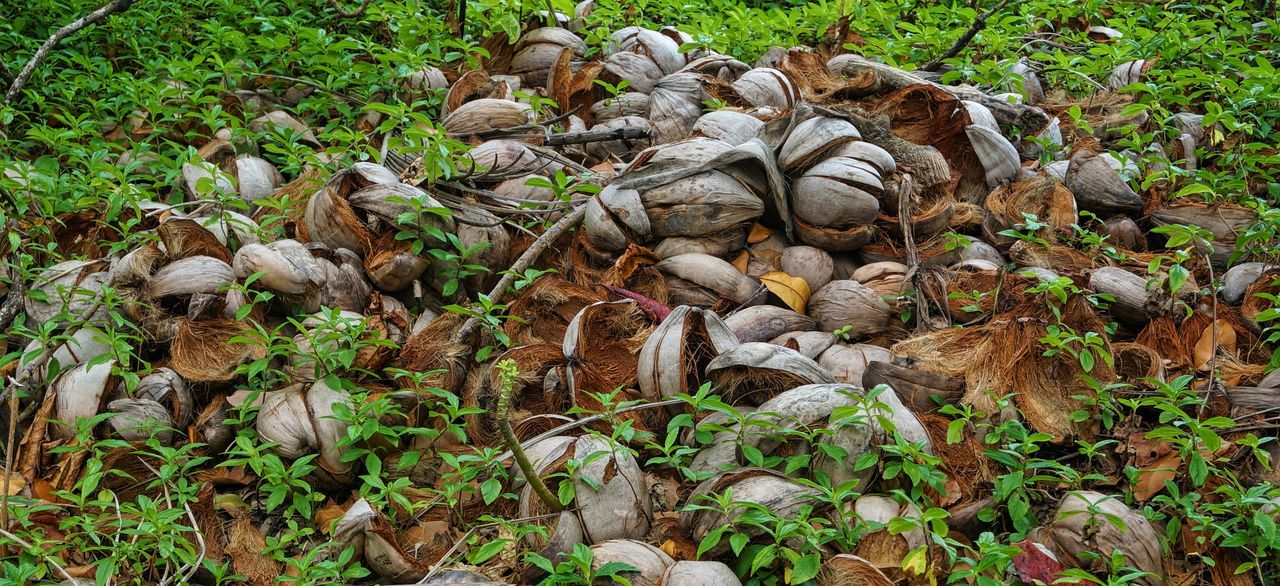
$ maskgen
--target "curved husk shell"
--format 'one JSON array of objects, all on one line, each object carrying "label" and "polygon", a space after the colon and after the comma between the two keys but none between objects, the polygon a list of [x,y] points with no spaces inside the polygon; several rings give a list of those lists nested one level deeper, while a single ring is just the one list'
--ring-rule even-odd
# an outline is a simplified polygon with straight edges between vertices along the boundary
[{"label": "curved husk shell", "polygon": [[735,146],[755,137],[764,125],[763,121],[746,113],[730,110],[718,110],[701,115],[694,124],[692,130],[695,136],[704,136],[722,141]]},{"label": "curved husk shell", "polygon": [[1118,214],[1135,216],[1143,212],[1143,201],[1138,195],[1107,161],[1092,152],[1081,150],[1072,156],[1063,182],[1074,196],[1079,209],[1093,212],[1105,218]]},{"label": "curved husk shell", "polygon": [[741,583],[731,568],[721,562],[711,561],[678,561],[667,568],[658,583],[662,586],[741,586]]},{"label": "curved husk shell", "polygon": [[759,282],[741,273],[729,263],[721,259],[701,253],[689,253],[666,258],[656,264],[656,268],[670,278],[676,278],[704,287],[719,296],[737,304],[745,304],[752,300],[758,293],[761,288]]},{"label": "curved husk shell", "polygon": [[817,586],[894,586],[894,582],[867,560],[852,554],[839,554],[824,562],[822,569],[817,578]]},{"label": "curved husk shell", "polygon": [[766,342],[790,332],[814,330],[816,323],[814,319],[786,308],[769,305],[761,305],[742,309],[726,318],[724,322],[740,342]]},{"label": "curved husk shell", "polygon": [[264,273],[254,282],[258,286],[281,293],[298,295],[318,290],[327,283],[328,274],[323,265],[315,259],[300,242],[285,239],[265,244],[251,244],[240,248],[235,255],[232,265],[236,278],[243,279],[260,272]]},{"label": "curved husk shell", "polygon": [[627,52],[645,56],[652,60],[659,69],[665,74],[673,73],[683,68],[686,63],[685,56],[679,52],[679,43],[660,32],[634,26],[630,26],[618,30],[610,35],[610,39],[605,48],[606,53]]},{"label": "curved husk shell", "polygon": [[146,298],[157,299],[174,296],[183,296],[201,293],[210,294],[217,293],[235,280],[235,273],[231,266],[221,260],[206,256],[190,256],[165,265],[153,275],[147,284],[145,292]]},{"label": "curved husk shell", "polygon": [[824,250],[810,246],[789,246],[783,252],[780,259],[780,270],[790,275],[796,276],[805,280],[811,291],[817,291],[830,282],[834,276],[835,265],[832,256]]},{"label": "curved husk shell", "polygon": [[493,98],[482,98],[463,104],[444,117],[441,123],[448,132],[463,135],[467,135],[493,131],[524,125],[533,121],[535,114],[530,105],[510,100]]},{"label": "curved husk shell", "polygon": [[594,103],[589,110],[591,120],[596,124],[600,124],[616,118],[628,116],[643,116],[648,113],[650,98],[648,94],[635,91],[627,91],[614,96]]},{"label": "curved husk shell", "polygon": [[1051,522],[1033,532],[1032,539],[1047,546],[1065,566],[1075,568],[1081,568],[1100,574],[1107,574],[1111,569],[1096,556],[1087,554],[1101,554],[1102,559],[1109,560],[1112,552],[1119,550],[1124,556],[1126,566],[1152,573],[1151,577],[1139,578],[1137,584],[1154,585],[1163,583],[1164,569],[1160,535],[1145,517],[1125,506],[1122,497],[1090,491],[1074,491],[1063,497]]},{"label": "curved husk shell", "polygon": [[867,365],[862,377],[864,386],[871,388],[881,385],[885,385],[892,389],[917,413],[926,414],[937,410],[940,404],[956,404],[965,392],[964,382],[946,376],[894,364],[887,361],[873,361]]},{"label": "curved husk shell", "polygon": [[778,162],[782,169],[789,172],[807,167],[829,156],[832,150],[838,148],[847,143],[861,140],[861,133],[853,124],[844,119],[825,116],[814,116],[803,121],[796,125],[789,135],[779,151]]},{"label": "curved husk shell", "polygon": [[708,362],[716,356],[736,346],[739,342],[727,325],[713,312],[689,306],[679,306],[672,311],[645,341],[638,355],[638,383],[642,396],[650,401],[686,392],[697,387]]},{"label": "curved husk shell", "polygon": [[811,359],[792,349],[764,342],[741,343],[708,362],[706,376],[731,404],[743,401],[758,403],[769,399],[785,390],[808,384],[837,382],[828,372]]},{"label": "curved husk shell", "polygon": [[125,398],[111,401],[107,406],[108,410],[115,413],[107,422],[123,440],[133,442],[141,442],[153,437],[163,444],[171,444],[173,437],[174,423],[167,409],[156,401],[143,398]]},{"label": "curved husk shell", "polygon": [[983,167],[987,184],[992,187],[1015,180],[1019,176],[1021,169],[1019,156],[1017,150],[1002,134],[988,127],[979,125],[969,125],[965,130],[974,151]]},{"label": "curved husk shell", "polygon": [[108,397],[112,384],[112,371],[116,363],[115,360],[108,360],[99,364],[91,365],[87,363],[78,365],[62,372],[50,382],[50,390],[55,393],[53,412],[55,420],[66,425],[53,425],[52,436],[59,438],[72,438],[76,436],[78,421],[98,415]]},{"label": "curved husk shell", "polygon": [[[28,293],[23,300],[23,307],[30,322],[38,323],[56,322],[58,317],[64,313],[71,318],[81,317],[95,305],[103,285],[109,281],[109,274],[101,270],[107,265],[97,261],[65,261],[48,268],[27,288]],[[29,293],[37,291],[42,295],[34,296]]]},{"label": "curved husk shell", "polygon": [[813,294],[809,301],[807,313],[817,320],[819,329],[833,331],[849,326],[848,335],[859,337],[873,336],[884,331],[890,324],[892,313],[890,306],[871,288],[852,280],[834,280]]},{"label": "curved husk shell", "polygon": [[790,110],[800,99],[799,90],[786,74],[776,69],[768,68],[755,68],[742,75],[731,84],[734,91],[751,105],[759,107],[771,107],[781,111]]},{"label": "curved husk shell", "polygon": [[636,572],[626,572],[619,575],[635,586],[660,586],[663,574],[676,561],[660,549],[645,542],[626,539],[618,539],[597,543],[591,547],[593,555],[592,568],[597,569],[610,562],[624,563],[636,569]]},{"label": "curved husk shell", "polygon": [[[817,490],[793,482],[771,470],[756,468],[747,468],[719,474],[701,483],[689,496],[686,502],[692,504],[701,504],[706,501],[702,497],[724,493],[731,488],[735,501],[753,503],[769,511],[778,518],[790,518],[797,514],[801,506],[811,503],[817,495]],[[691,532],[694,542],[698,542],[714,529],[729,524],[746,509],[736,508],[727,515],[717,510],[686,510],[680,513],[680,524]],[[720,544],[707,551],[707,556],[715,557],[729,550],[728,540],[721,540]],[[742,527],[750,535],[757,535],[761,532],[750,527]]]},{"label": "curved husk shell", "polygon": [[864,381],[864,374],[870,363],[874,361],[891,361],[891,354],[887,348],[866,344],[856,344],[850,345],[836,344],[826,350],[816,358],[818,364],[827,370],[839,381],[860,386],[867,386]]}]

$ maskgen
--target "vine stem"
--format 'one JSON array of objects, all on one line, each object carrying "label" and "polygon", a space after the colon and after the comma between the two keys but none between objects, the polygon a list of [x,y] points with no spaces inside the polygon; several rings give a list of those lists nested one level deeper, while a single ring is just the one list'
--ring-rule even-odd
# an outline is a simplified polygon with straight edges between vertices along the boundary
[{"label": "vine stem", "polygon": [[510,407],[518,371],[515,362],[508,359],[499,362],[495,365],[501,382],[495,415],[497,419],[499,429],[508,448],[530,486],[544,504],[554,512],[562,512],[564,508],[559,501],[546,486],[529,460],[510,423]]}]

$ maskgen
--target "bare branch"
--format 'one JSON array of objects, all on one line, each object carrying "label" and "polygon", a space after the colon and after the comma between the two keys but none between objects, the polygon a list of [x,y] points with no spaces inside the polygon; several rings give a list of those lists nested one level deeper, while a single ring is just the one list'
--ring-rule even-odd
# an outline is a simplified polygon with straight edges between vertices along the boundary
[{"label": "bare branch", "polygon": [[938,70],[946,59],[953,58],[971,42],[975,35],[987,25],[987,20],[1010,4],[1011,0],[1002,0],[999,4],[978,17],[965,32],[946,52],[924,65],[920,70],[933,72]]},{"label": "bare branch", "polygon": [[132,5],[135,0],[112,0],[94,12],[60,28],[40,47],[32,58],[23,68],[14,80],[5,95],[4,104],[10,104],[21,91],[40,63],[46,59],[57,44],[67,37],[90,25],[102,20],[114,13],[123,11]]},{"label": "bare branch", "polygon": [[330,6],[341,16],[348,18],[354,18],[362,15],[370,4],[372,0],[362,0],[361,4],[354,10],[349,12],[343,9],[338,0],[329,0]]}]

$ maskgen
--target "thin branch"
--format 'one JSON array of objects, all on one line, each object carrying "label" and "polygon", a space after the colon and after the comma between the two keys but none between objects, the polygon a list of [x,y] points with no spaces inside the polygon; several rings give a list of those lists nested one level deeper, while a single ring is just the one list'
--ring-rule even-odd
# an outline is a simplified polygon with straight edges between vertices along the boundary
[{"label": "thin branch", "polygon": [[353,11],[349,12],[343,9],[338,0],[329,0],[330,5],[340,16],[348,18],[354,18],[362,15],[370,4],[372,0],[363,0],[361,4]]},{"label": "thin branch", "polygon": [[57,44],[67,37],[90,25],[102,20],[114,13],[123,11],[133,4],[134,0],[112,0],[97,10],[75,21],[60,28],[40,47],[32,58],[23,68],[14,80],[5,95],[4,104],[10,104],[21,91],[38,66],[46,59]]},{"label": "thin branch", "polygon": [[[582,204],[559,220],[534,241],[525,252],[521,255],[493,288],[488,295],[491,301],[498,302],[505,293],[507,288],[515,281],[516,276],[532,265],[552,243],[584,219],[587,205]],[[468,340],[480,324],[480,318],[471,316],[451,338],[452,343],[463,343]]]},{"label": "thin branch", "polygon": [[1007,6],[1013,0],[1003,0],[998,4],[977,18],[957,41],[944,53],[919,69],[932,72],[938,70],[944,61],[954,57],[968,45],[979,31],[986,27],[988,19]]}]

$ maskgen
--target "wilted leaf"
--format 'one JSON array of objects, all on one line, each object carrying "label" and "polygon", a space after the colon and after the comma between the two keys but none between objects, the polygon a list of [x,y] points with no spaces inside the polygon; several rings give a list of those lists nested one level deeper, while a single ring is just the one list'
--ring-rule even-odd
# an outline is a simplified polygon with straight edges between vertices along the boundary
[{"label": "wilted leaf", "polygon": [[1175,453],[1169,453],[1160,458],[1149,467],[1141,471],[1137,482],[1133,488],[1135,499],[1140,502],[1146,501],[1163,490],[1165,481],[1174,479],[1182,463],[1181,457]]},{"label": "wilted leaf", "polygon": [[802,278],[789,275],[781,271],[771,271],[760,276],[760,280],[768,290],[779,298],[791,309],[799,313],[804,313],[806,304],[811,295],[807,282]]},{"label": "wilted leaf", "polygon": [[1014,544],[1023,550],[1013,561],[1013,572],[1020,580],[1029,584],[1039,583],[1044,584],[1052,584],[1064,569],[1061,563],[1037,544],[1029,540],[1025,540]]},{"label": "wilted leaf", "polygon": [[[1219,348],[1229,354],[1234,354],[1236,347],[1236,334],[1229,322],[1220,319],[1206,327],[1196,344],[1194,351],[1194,359],[1196,368],[1200,370],[1207,370],[1209,362],[1215,354],[1215,349]],[[1214,332],[1216,327],[1216,344]]]}]

